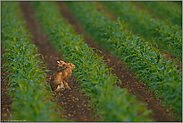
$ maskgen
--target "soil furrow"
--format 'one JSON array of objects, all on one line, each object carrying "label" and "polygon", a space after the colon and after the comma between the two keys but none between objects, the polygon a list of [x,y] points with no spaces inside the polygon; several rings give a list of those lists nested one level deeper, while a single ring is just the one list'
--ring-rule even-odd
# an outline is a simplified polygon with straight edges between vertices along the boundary
[{"label": "soil furrow", "polygon": [[[6,122],[8,121],[8,117],[12,115],[10,112],[11,111],[10,106],[12,102],[12,98],[11,100],[10,97],[7,92],[9,91],[7,91],[8,85],[8,79],[5,79],[10,73],[5,74],[5,73],[4,69],[6,68],[1,68],[1,122]],[[3,65],[6,61],[4,57],[3,59],[2,56],[3,53],[4,55],[4,48],[3,50],[1,46],[1,56],[2,60],[1,58],[1,67],[3,67]]]},{"label": "soil furrow", "polygon": [[[90,107],[87,107],[89,100],[85,98],[81,94],[77,84],[73,76],[68,81],[69,86],[73,89],[70,91],[67,90],[59,92],[54,92],[51,94],[55,97],[57,97],[57,104],[61,106],[63,109],[65,114],[62,116],[70,121],[96,121],[99,119],[97,118],[91,118],[92,111]],[[56,52],[56,51],[51,45],[50,41],[46,35],[45,35],[41,29],[40,24],[36,18],[35,15],[33,8],[30,6],[28,2],[20,2],[20,6],[24,18],[27,23],[27,29],[29,29],[30,34],[33,35],[34,38],[31,39],[32,43],[36,45],[38,48],[38,53],[42,54],[44,56],[43,63],[44,61],[47,65],[47,69],[51,71],[49,72],[47,74],[49,78],[48,79],[52,76],[52,71],[55,71],[56,61],[56,60],[63,59],[62,55]],[[48,81],[49,84],[49,80]]]},{"label": "soil furrow", "polygon": [[151,114],[151,117],[157,121],[173,121],[173,119],[169,117],[168,113],[171,111],[167,110],[164,110],[162,105],[159,102],[159,100],[153,98],[153,94],[148,94],[148,87],[144,86],[144,84],[143,82],[139,82],[132,72],[125,68],[125,67],[124,63],[120,61],[120,60],[113,56],[107,51],[106,51],[100,46],[95,43],[94,42],[91,37],[87,36],[86,32],[85,31],[68,9],[62,2],[58,2],[59,4],[62,16],[66,18],[70,24],[74,25],[75,29],[76,32],[83,35],[88,46],[95,48],[103,52],[98,54],[101,56],[104,56],[104,60],[106,60],[108,64],[108,66],[113,68],[115,69],[111,72],[115,74],[116,74],[118,78],[122,81],[122,85],[118,84],[120,83],[115,83],[122,88],[128,88],[128,92],[136,96],[138,100],[146,103],[149,109],[153,110],[153,114]]}]

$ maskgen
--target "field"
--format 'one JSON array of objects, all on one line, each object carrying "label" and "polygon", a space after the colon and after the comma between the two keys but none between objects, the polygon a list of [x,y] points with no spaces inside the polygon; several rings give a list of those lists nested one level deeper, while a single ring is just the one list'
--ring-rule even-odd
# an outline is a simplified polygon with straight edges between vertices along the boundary
[{"label": "field", "polygon": [[[1,43],[1,55],[2,59],[1,64],[1,122],[10,121],[44,122],[61,121],[103,121],[114,122],[133,121],[137,122],[150,121],[182,121],[182,20],[182,2],[117,2],[35,2],[1,2],[2,6],[1,32],[2,36]],[[56,70],[56,60],[60,59],[73,63],[76,67],[73,71],[72,77],[68,80],[69,86],[73,89],[56,92],[52,91],[49,84],[52,76]],[[152,9],[155,5],[157,9]]]}]

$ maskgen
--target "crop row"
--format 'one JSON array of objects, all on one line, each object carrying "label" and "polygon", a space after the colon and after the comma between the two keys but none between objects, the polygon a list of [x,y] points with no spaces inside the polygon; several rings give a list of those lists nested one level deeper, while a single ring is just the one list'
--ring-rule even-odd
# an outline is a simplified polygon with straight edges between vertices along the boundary
[{"label": "crop row", "polygon": [[101,2],[102,4],[106,6],[106,8],[122,19],[135,34],[140,34],[141,37],[145,38],[145,40],[148,40],[152,42],[156,46],[172,55],[177,57],[177,59],[181,61],[182,57],[182,30],[180,26],[176,25],[172,26],[173,25],[169,25],[162,21],[160,21],[151,17],[146,11],[140,10],[139,10],[133,6],[131,2],[122,1],[118,2],[114,1],[116,2]]},{"label": "crop row", "polygon": [[170,3],[172,4],[180,10],[182,10],[182,1],[171,1]]},{"label": "crop row", "polygon": [[98,11],[96,5],[91,2],[65,2],[65,3],[73,14],[88,33],[100,44],[106,49],[111,52],[114,56],[121,58],[128,66],[128,67],[132,69],[141,81],[145,81],[146,84],[150,86],[150,90],[155,91],[156,97],[161,98],[163,106],[164,104],[166,109],[167,108],[171,109],[171,115],[175,112],[179,113],[178,117],[181,118],[182,108],[182,70],[177,70],[177,66],[170,60],[166,60],[149,42],[145,42],[137,36],[131,34],[131,32],[124,28],[120,20],[117,22],[113,22],[106,18],[104,13]]},{"label": "crop row", "polygon": [[148,1],[148,2],[141,1],[136,3],[140,5],[151,12],[159,18],[165,21],[169,20],[172,24],[182,26],[182,10],[181,10],[173,3],[165,1]]},{"label": "crop row", "polygon": [[61,16],[60,12],[58,5],[54,2],[31,2],[31,4],[34,8],[37,17],[41,23],[42,27],[46,34],[50,37],[52,45],[61,53],[65,56],[66,61],[74,63],[76,67],[73,72],[73,74],[76,78],[80,85],[80,88],[90,100],[90,104],[95,111],[97,116],[98,114],[101,118],[101,121],[151,121],[148,117],[150,110],[147,110],[145,104],[136,101],[135,97],[127,93],[127,89],[122,89],[114,84],[119,81],[115,75],[110,73],[110,69],[103,60],[103,57],[99,57],[93,50],[93,49],[89,47],[85,44],[82,36],[76,34],[72,26],[67,24],[63,17]]},{"label": "crop row", "polygon": [[56,108],[61,110],[61,107],[58,106],[50,100],[52,97],[50,92],[51,90],[49,86],[46,82],[46,74],[45,72],[49,70],[42,70],[46,67],[40,60],[37,56],[41,55],[36,53],[37,47],[29,42],[30,36],[28,32],[25,28],[25,23],[22,19],[20,15],[20,11],[19,7],[18,2],[2,2],[2,24],[1,26],[2,46],[5,52],[2,56],[6,59],[6,63],[2,65],[5,69],[5,73],[9,72],[11,74],[8,76],[9,82],[8,93],[13,101],[11,105],[11,110],[13,115],[9,118],[10,122],[12,120],[31,122],[35,121],[39,122],[48,121],[46,122],[53,121],[66,121],[59,117],[57,112],[54,109]]}]

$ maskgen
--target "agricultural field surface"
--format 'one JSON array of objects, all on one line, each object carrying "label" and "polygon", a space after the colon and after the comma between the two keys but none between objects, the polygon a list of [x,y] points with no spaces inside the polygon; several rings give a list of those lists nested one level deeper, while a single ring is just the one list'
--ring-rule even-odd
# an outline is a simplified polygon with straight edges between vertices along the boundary
[{"label": "agricultural field surface", "polygon": [[[133,1],[122,1],[104,2],[100,1],[94,2],[71,1],[67,2],[32,1],[28,2],[23,1],[19,2],[5,1],[1,1],[1,103],[1,122],[168,122],[182,122],[182,1],[143,1],[139,2]],[[57,60],[61,60],[75,65],[71,76],[67,81],[71,89],[52,91],[50,83],[57,70]]]}]

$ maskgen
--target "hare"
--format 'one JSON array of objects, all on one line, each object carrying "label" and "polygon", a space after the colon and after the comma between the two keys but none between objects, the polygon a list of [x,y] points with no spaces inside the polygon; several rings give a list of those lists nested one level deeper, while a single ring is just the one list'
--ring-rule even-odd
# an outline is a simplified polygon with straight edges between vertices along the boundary
[{"label": "hare", "polygon": [[68,84],[67,81],[71,76],[72,72],[72,69],[76,68],[74,67],[76,66],[72,63],[65,63],[64,61],[58,60],[57,61],[57,65],[56,69],[57,69],[54,75],[55,76],[52,76],[50,83],[50,85],[53,91],[57,91],[61,89],[62,91],[62,89],[64,90],[66,88],[70,90],[71,90],[71,89]]},{"label": "hare", "polygon": [[67,81],[65,80],[67,80],[71,77],[72,71],[73,68],[74,70],[75,66],[73,63],[66,63],[63,61],[59,60],[57,61],[58,65],[57,63],[57,68],[65,69],[64,70],[62,78],[63,80],[61,84],[57,86],[59,87],[57,88],[61,88],[65,89],[64,86],[68,89],[70,89],[71,91],[71,89],[68,85]]}]

